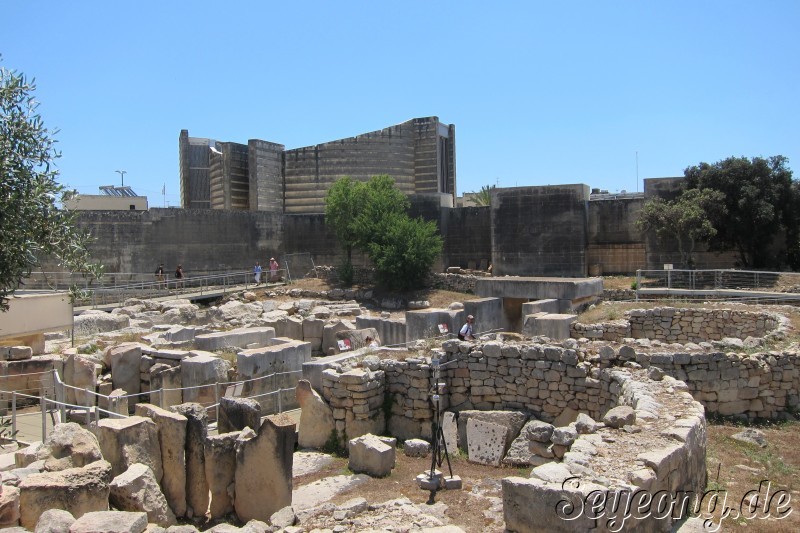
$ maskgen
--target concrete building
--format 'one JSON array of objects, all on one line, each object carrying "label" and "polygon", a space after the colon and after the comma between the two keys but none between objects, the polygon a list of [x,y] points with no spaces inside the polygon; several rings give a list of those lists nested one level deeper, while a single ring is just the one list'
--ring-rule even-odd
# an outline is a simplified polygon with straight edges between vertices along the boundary
[{"label": "concrete building", "polygon": [[101,186],[99,191],[103,194],[93,195],[87,195],[79,194],[64,203],[64,207],[71,210],[76,210],[117,211],[121,210],[128,211],[144,211],[148,210],[148,201],[146,196],[139,196],[128,186],[119,187],[113,186]]},{"label": "concrete building", "polygon": [[315,214],[324,212],[324,199],[330,186],[343,175],[364,181],[378,174],[388,174],[394,178],[398,187],[408,195],[423,195],[436,197],[442,207],[454,207],[456,194],[455,127],[439,121],[438,117],[417,118],[377,131],[312,146],[286,150],[284,145],[253,139],[246,144],[222,142],[207,138],[190,137],[187,130],[182,130],[179,137],[181,200],[183,208],[233,209],[291,214]]}]

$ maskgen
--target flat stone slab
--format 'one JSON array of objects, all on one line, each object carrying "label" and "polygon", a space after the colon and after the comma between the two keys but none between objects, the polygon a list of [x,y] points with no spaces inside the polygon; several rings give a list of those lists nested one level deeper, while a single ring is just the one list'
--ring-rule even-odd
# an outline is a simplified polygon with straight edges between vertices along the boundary
[{"label": "flat stone slab", "polygon": [[355,475],[342,475],[325,478],[310,484],[302,486],[292,491],[292,506],[295,511],[315,507],[330,500],[336,495],[351,489],[364,483],[371,479],[367,474],[357,474]]},{"label": "flat stone slab", "polygon": [[317,452],[302,451],[293,453],[293,465],[292,474],[293,478],[297,478],[309,474],[316,472],[322,469],[333,462],[333,457],[327,453]]},{"label": "flat stone slab", "polygon": [[476,463],[495,466],[499,466],[505,452],[505,442],[508,429],[504,426],[471,418],[467,422],[467,440],[469,460]]},{"label": "flat stone slab", "polygon": [[482,297],[499,297],[522,298],[532,300],[551,299],[568,300],[572,301],[585,298],[602,295],[603,287],[602,278],[561,278],[539,277],[505,277],[501,278],[476,278],[475,294]]}]

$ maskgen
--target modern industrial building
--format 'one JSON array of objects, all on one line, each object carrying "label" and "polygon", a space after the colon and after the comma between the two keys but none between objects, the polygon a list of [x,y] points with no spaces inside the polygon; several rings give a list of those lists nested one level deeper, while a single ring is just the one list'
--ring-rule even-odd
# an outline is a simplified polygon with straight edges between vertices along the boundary
[{"label": "modern industrial building", "polygon": [[252,138],[245,144],[189,136],[188,130],[182,130],[179,139],[181,202],[183,208],[247,210],[291,214],[311,214],[324,212],[324,199],[328,190],[335,181],[345,175],[364,182],[375,175],[388,174],[394,178],[399,188],[408,195],[437,195],[442,207],[454,207],[456,194],[455,125],[440,122],[438,117],[417,118],[380,130],[312,146],[287,150],[284,145]]}]

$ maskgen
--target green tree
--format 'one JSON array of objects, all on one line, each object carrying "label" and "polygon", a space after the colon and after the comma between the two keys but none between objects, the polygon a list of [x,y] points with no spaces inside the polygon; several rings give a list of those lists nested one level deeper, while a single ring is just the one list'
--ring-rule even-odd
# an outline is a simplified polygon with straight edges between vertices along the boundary
[{"label": "green tree", "polygon": [[[726,208],[710,216],[717,233],[710,239],[711,249],[717,250],[734,249],[738,252],[742,266],[759,268],[778,266],[779,259],[770,255],[769,250],[777,234],[784,231],[788,239],[797,236],[796,219],[793,213],[793,186],[792,171],[787,167],[788,159],[780,155],[767,158],[731,157],[713,164],[703,163],[685,169],[686,189],[712,190],[721,192],[723,196],[722,203]],[[797,243],[787,242],[787,250],[791,250]]]},{"label": "green tree", "polygon": [[393,179],[386,175],[379,175],[362,184],[349,177],[340,178],[331,188],[326,197],[326,224],[332,227],[346,254],[346,262],[341,271],[352,273],[352,249],[357,248],[367,253],[376,269],[378,280],[388,287],[408,289],[421,284],[442,249],[442,241],[435,224],[418,219],[413,221],[407,214],[410,204],[406,196],[396,185]]},{"label": "green tree", "polygon": [[51,256],[64,268],[74,272],[81,271],[93,277],[101,275],[102,267],[90,264],[86,247],[88,236],[76,230],[73,212],[58,208],[57,202],[69,199],[75,191],[68,191],[56,181],[58,173],[53,162],[61,155],[56,151],[52,132],[45,128],[37,111],[38,103],[34,98],[35,82],[27,80],[23,74],[0,67],[0,310],[8,310],[8,298],[19,288],[44,256]]},{"label": "green tree", "polygon": [[691,189],[685,191],[672,202],[656,197],[645,204],[636,223],[638,228],[643,231],[654,231],[659,241],[663,243],[673,239],[677,244],[681,257],[682,265],[686,268],[692,268],[694,264],[694,252],[698,242],[706,242],[717,233],[710,218],[711,213],[722,216],[724,195],[720,191]]},{"label": "green tree", "polygon": [[491,203],[491,195],[492,191],[497,187],[493,185],[485,185],[477,192],[473,193],[473,200],[477,206],[489,206]]}]

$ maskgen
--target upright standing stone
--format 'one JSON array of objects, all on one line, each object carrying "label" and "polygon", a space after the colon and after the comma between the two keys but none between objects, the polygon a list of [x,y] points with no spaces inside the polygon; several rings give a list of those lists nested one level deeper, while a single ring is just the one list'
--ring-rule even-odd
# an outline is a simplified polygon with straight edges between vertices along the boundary
[{"label": "upright standing stone", "polygon": [[148,525],[148,519],[146,513],[142,512],[106,511],[99,512],[91,512],[84,515],[74,522],[70,528],[69,533],[142,533]]},{"label": "upright standing stone", "polygon": [[170,507],[176,516],[184,516],[186,512],[186,464],[185,455],[187,424],[186,417],[177,413],[160,408],[151,404],[137,404],[135,413],[140,416],[144,416],[154,421],[159,430],[158,434],[164,475],[161,482],[161,486],[167,501]]},{"label": "upright standing stone", "polygon": [[499,466],[505,452],[505,442],[508,431],[507,427],[474,418],[470,418],[467,423],[467,440],[469,460],[476,463],[495,466]]},{"label": "upright standing stone", "polygon": [[57,471],[69,468],[80,467],[103,459],[97,438],[90,431],[83,429],[78,423],[58,423],[44,442],[38,453],[38,459],[45,459],[44,470],[51,471]]},{"label": "upright standing stone", "polygon": [[222,397],[220,400],[220,417],[217,428],[219,434],[242,430],[246,427],[256,430],[260,427],[261,421],[261,406],[259,402],[251,398],[235,398]]},{"label": "upright standing stone", "polygon": [[109,501],[117,509],[122,511],[143,512],[147,513],[148,522],[157,524],[162,527],[166,527],[176,524],[176,517],[169,507],[165,497],[161,491],[151,469],[143,464],[137,463],[130,466],[127,471],[113,479],[110,485]]},{"label": "upright standing stone", "polygon": [[233,498],[230,490],[233,486],[236,467],[236,442],[241,433],[237,431],[207,437],[205,445],[205,472],[211,495],[210,506],[210,514],[212,519],[222,518],[233,510]]},{"label": "upright standing stone", "polygon": [[456,453],[458,444],[458,428],[454,412],[445,412],[443,415],[442,428],[445,443],[448,453]]},{"label": "upright standing stone", "polygon": [[272,514],[292,503],[292,475],[293,453],[296,441],[295,424],[290,418],[284,415],[275,415],[266,418],[261,425],[258,434],[247,438],[242,434],[237,443],[237,458],[235,478],[235,511],[239,519],[243,522],[255,519],[267,522]]},{"label": "upright standing stone", "polygon": [[186,403],[172,407],[173,410],[187,418],[187,429],[185,455],[186,459],[186,479],[187,517],[202,516],[207,512],[209,503],[209,491],[205,473],[205,465],[204,446],[207,435],[208,421],[206,412],[202,405],[195,403]]},{"label": "upright standing stone", "polygon": [[296,387],[296,397],[301,408],[301,412],[298,436],[298,443],[301,448],[322,448],[327,442],[335,428],[335,424],[331,407],[325,401],[312,387],[308,380],[299,380]]},{"label": "upright standing stone", "polygon": [[104,458],[111,463],[113,476],[117,476],[123,473],[132,465],[136,463],[142,463],[150,467],[159,482],[163,475],[163,471],[157,425],[152,420],[139,416],[133,416],[125,419],[108,419],[100,420],[95,431]]},{"label": "upright standing stone", "polygon": [[150,377],[151,397],[152,403],[163,408],[168,408],[183,403],[181,387],[182,387],[181,367],[177,366],[165,368],[159,364],[155,364],[151,369]]},{"label": "upright standing stone", "polygon": [[[119,345],[109,348],[106,359],[112,372],[112,381],[114,389],[123,389],[129,394],[136,394],[140,393],[141,389],[140,366],[142,354],[141,346],[137,343],[124,343]],[[135,405],[138,400],[138,396],[132,396],[129,401],[129,407]]]}]

